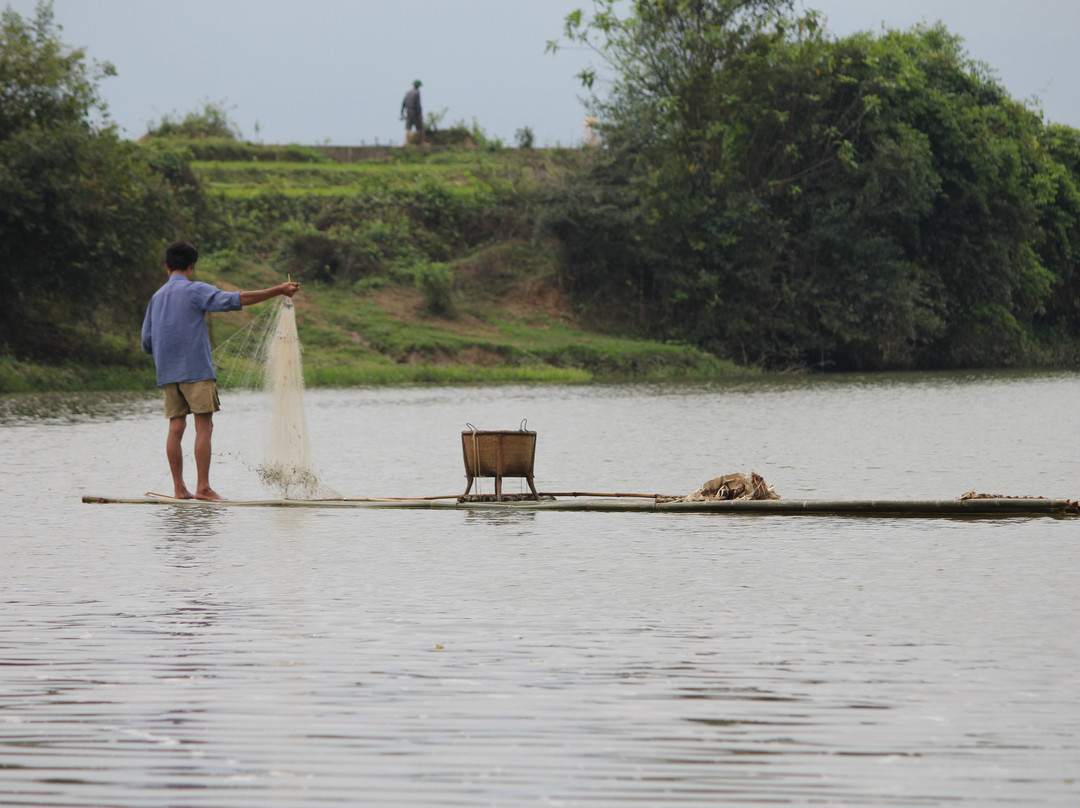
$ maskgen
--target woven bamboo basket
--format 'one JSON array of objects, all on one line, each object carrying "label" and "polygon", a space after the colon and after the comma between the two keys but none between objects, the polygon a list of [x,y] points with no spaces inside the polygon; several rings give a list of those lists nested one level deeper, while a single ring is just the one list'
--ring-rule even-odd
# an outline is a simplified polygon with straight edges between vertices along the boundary
[{"label": "woven bamboo basket", "polygon": [[467,430],[462,432],[462,445],[464,465],[468,483],[465,495],[471,490],[475,477],[494,477],[496,485],[496,498],[501,499],[502,479],[506,477],[525,478],[533,494],[537,495],[534,483],[534,468],[536,431],[520,430]]}]

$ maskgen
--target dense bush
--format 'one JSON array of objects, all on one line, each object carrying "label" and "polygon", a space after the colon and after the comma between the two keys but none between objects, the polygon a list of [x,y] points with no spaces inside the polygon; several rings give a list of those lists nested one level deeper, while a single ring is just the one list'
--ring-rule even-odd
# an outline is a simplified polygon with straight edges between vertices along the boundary
[{"label": "dense bush", "polygon": [[[0,320],[0,350],[19,359],[121,361],[137,348],[138,326],[148,295],[160,281],[163,235],[183,232],[181,209],[160,169],[167,163],[179,183],[182,164],[118,139],[99,102],[95,81],[114,72],[109,65],[93,70],[86,65],[82,50],[68,50],[57,41],[50,3],[39,3],[35,20],[27,21],[8,9],[0,22],[0,217],[0,265],[4,272],[6,295],[5,315]],[[128,335],[127,340],[109,340],[111,333]],[[107,120],[97,126],[90,119]]]},{"label": "dense bush", "polygon": [[229,140],[236,140],[240,132],[229,118],[227,110],[223,103],[205,102],[202,110],[188,112],[182,119],[167,114],[155,125],[151,125],[148,130],[148,136],[167,137],[180,137],[192,139],[204,139],[209,138]]},{"label": "dense bush", "polygon": [[295,144],[281,145],[264,145],[223,137],[211,137],[199,138],[176,136],[161,138],[145,136],[143,142],[154,142],[158,140],[164,140],[176,147],[181,147],[187,150],[192,160],[199,161],[224,161],[310,163],[325,164],[333,161],[314,148]]},{"label": "dense bush", "polygon": [[416,269],[415,278],[416,287],[421,292],[423,311],[428,314],[446,318],[451,318],[455,316],[455,307],[453,299],[453,275],[448,267],[444,264],[422,264]]},{"label": "dense bush", "polygon": [[685,339],[725,356],[773,367],[875,368],[993,365],[1043,361],[1079,336],[1076,265],[1079,223],[1076,132],[1044,126],[1039,116],[1011,99],[982,66],[968,62],[957,39],[940,26],[829,39],[813,13],[794,19],[787,0],[641,0],[624,19],[604,0],[591,20],[576,12],[566,22],[570,38],[597,46],[616,74],[611,94],[594,100],[605,146],[587,172],[573,177],[545,208],[543,225],[562,239],[567,252],[566,284],[578,297],[658,337]]},{"label": "dense bush", "polygon": [[314,148],[295,144],[266,146],[241,140],[239,129],[229,116],[224,103],[205,102],[202,109],[188,112],[181,119],[178,114],[163,116],[159,122],[150,126],[147,133],[140,140],[144,143],[168,143],[170,147],[185,150],[192,161],[231,161],[327,163],[332,161]]},{"label": "dense bush", "polygon": [[[455,147],[459,148],[476,146],[472,131],[460,124],[449,128],[441,129],[425,128],[425,144],[432,146]],[[410,141],[414,143],[418,142],[418,138]],[[417,138],[414,134],[411,138]]]},{"label": "dense bush", "polygon": [[355,193],[291,193],[285,189],[269,189],[255,193],[207,195],[214,212],[197,233],[201,245],[210,250],[233,248],[268,258],[295,278],[353,286],[364,277],[401,275],[401,268],[428,262],[439,263],[453,260],[480,245],[521,233],[526,226],[519,210],[505,204],[505,197],[485,184],[451,185],[425,178],[397,185],[375,184]]}]

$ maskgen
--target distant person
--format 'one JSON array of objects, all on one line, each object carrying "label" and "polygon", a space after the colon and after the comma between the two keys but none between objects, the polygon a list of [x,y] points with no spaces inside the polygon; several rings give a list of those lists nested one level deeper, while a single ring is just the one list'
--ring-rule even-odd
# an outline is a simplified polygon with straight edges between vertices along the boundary
[{"label": "distant person", "polygon": [[420,93],[421,81],[415,80],[412,87],[405,95],[401,107],[401,118],[406,121],[406,131],[405,146],[409,145],[409,134],[411,129],[416,129],[418,133],[418,141],[421,146],[425,145],[422,111]]},{"label": "distant person", "polygon": [[[169,245],[165,252],[165,263],[168,274],[168,281],[154,293],[147,308],[141,332],[142,351],[152,355],[155,363],[157,383],[164,391],[165,416],[170,420],[166,452],[174,487],[174,496],[179,499],[222,500],[209,484],[211,453],[212,416],[220,408],[205,316],[207,312],[232,311],[282,295],[293,297],[300,285],[290,281],[263,290],[228,292],[192,279],[199,252],[191,244],[178,241]],[[197,476],[196,490],[193,495],[184,483],[181,440],[185,430],[187,413],[193,413],[196,433],[194,448]]]}]

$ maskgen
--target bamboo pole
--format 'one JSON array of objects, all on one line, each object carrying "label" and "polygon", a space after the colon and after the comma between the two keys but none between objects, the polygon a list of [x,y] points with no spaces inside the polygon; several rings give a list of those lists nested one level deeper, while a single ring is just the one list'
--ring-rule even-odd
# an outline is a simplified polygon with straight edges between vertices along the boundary
[{"label": "bamboo pole", "polygon": [[453,495],[446,495],[415,497],[343,497],[341,501],[352,502],[398,502],[421,501],[427,501],[457,499],[462,495],[455,494]]},{"label": "bamboo pole", "polygon": [[536,496],[541,497],[585,497],[608,498],[641,498],[654,499],[665,495],[645,493],[607,493],[585,492],[559,492],[553,493],[545,492],[541,492]]},{"label": "bamboo pole", "polygon": [[642,512],[789,515],[800,514],[893,517],[1032,517],[1037,516],[1080,517],[1080,503],[1068,499],[996,498],[933,500],[748,500],[653,502],[639,501],[655,495],[581,495],[594,498],[578,501],[538,500],[459,502],[456,495],[409,498],[356,498],[329,500],[230,500],[221,501],[183,500],[151,495],[140,498],[125,498],[84,495],[81,501],[92,504],[151,504],[194,507],[263,506],[293,507],[360,508],[504,509],[567,511],[635,511]]}]

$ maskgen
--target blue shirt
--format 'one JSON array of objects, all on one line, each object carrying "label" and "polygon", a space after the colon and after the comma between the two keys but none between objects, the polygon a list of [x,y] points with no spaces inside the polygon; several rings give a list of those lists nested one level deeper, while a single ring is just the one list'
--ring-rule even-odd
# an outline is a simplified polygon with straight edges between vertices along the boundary
[{"label": "blue shirt", "polygon": [[154,293],[147,308],[141,332],[142,350],[154,357],[158,386],[173,383],[197,382],[216,378],[205,317],[206,312],[241,310],[240,292],[227,292],[205,283],[190,280],[182,273],[172,273],[167,282]]}]

